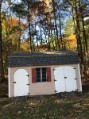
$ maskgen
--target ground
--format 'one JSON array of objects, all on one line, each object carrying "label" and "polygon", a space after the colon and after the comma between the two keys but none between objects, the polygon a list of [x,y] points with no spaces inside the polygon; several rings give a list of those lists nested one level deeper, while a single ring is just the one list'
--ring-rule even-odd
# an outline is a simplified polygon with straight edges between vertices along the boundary
[{"label": "ground", "polygon": [[[2,87],[2,89],[0,85],[0,95],[1,94],[3,94],[1,97],[0,100],[0,119],[89,119],[89,93],[73,93],[75,92],[69,93],[63,93],[55,95],[45,96],[28,97],[10,98],[7,97],[7,94],[4,94],[5,93],[7,93],[7,89],[6,82],[3,82],[1,83]],[[3,90],[3,93],[2,92]]]},{"label": "ground", "polygon": [[8,80],[4,80],[6,81],[1,81],[0,84],[0,98],[3,98],[8,97]]}]

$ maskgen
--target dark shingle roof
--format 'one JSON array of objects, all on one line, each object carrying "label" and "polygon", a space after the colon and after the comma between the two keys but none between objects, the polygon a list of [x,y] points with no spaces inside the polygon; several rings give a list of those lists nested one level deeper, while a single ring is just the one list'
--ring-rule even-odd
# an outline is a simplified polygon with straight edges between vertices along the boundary
[{"label": "dark shingle roof", "polygon": [[71,64],[75,64],[79,63],[79,58],[77,54],[77,53],[69,51],[60,51],[58,52],[51,52],[47,53],[49,52],[43,53],[39,53],[41,52],[35,53],[23,53],[21,52],[17,53],[13,53],[13,54],[9,56],[8,61],[8,66],[11,67],[15,67],[30,66],[39,66],[52,65],[56,65]]}]

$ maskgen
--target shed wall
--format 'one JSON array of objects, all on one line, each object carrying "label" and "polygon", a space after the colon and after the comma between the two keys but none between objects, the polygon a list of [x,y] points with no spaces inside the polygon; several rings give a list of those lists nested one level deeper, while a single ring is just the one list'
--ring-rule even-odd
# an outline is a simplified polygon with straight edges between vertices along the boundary
[{"label": "shed wall", "polygon": [[[11,68],[9,67],[8,71],[9,77],[8,76],[9,80],[9,97],[14,97],[14,82],[13,84],[14,80],[14,73],[19,69],[24,69],[28,72],[29,76],[29,82],[30,86],[29,84],[29,90],[30,94],[28,95],[40,95],[51,94],[55,94],[55,83],[54,78],[55,80],[54,73],[53,69],[57,67],[66,66],[66,65],[56,65],[54,66],[43,66],[29,67],[19,67],[13,68],[15,67]],[[31,69],[33,68],[37,68],[38,67],[50,67],[51,69],[51,82],[40,82],[32,83],[32,74]],[[75,64],[73,65],[69,65],[67,66],[71,66],[76,67],[77,71],[76,69],[77,81],[77,85],[78,91],[82,91],[81,81],[80,72],[79,64]]]}]

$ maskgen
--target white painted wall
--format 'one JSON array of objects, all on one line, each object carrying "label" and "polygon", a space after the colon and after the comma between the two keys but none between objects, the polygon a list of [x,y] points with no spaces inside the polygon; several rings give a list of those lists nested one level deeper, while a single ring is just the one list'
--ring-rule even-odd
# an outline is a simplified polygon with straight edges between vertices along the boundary
[{"label": "white painted wall", "polygon": [[8,95],[10,98],[10,88],[11,90],[10,83],[11,83],[10,80],[10,68],[8,68]]},{"label": "white painted wall", "polygon": [[82,84],[80,71],[80,65],[78,63],[78,86],[79,84],[78,88],[79,86],[78,91],[80,91],[81,93],[82,89]]}]

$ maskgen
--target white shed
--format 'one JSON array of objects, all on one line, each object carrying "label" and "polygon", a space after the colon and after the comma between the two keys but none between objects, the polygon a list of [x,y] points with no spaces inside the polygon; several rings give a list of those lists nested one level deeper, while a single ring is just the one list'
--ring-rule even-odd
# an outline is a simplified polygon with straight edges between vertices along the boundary
[{"label": "white shed", "polygon": [[69,51],[60,51],[56,52],[36,53],[13,53],[13,54],[9,56],[8,77],[9,97],[24,96],[31,95],[46,95],[58,93],[62,92],[66,92],[77,91],[81,92],[82,90],[81,78],[80,73],[80,67],[79,63],[80,61],[78,56],[77,53]]}]

